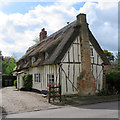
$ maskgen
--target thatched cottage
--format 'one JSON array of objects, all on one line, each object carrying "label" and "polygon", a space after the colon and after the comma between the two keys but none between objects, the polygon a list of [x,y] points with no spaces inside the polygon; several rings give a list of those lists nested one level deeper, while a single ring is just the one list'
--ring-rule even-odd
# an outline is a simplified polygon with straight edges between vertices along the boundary
[{"label": "thatched cottage", "polygon": [[31,47],[27,50],[25,55],[17,62],[17,71],[18,87],[19,89],[23,87],[23,76],[26,74],[32,74],[33,76],[33,88],[41,90],[47,90],[47,89],[51,83],[57,84],[61,85],[62,89],[62,95],[67,94],[72,94],[79,93],[82,95],[87,95],[94,94],[96,90],[100,90],[103,89],[103,73],[104,65],[109,65],[110,63],[104,54],[104,53],[93,35],[90,30],[86,21],[86,15],[84,14],[80,14],[76,16],[76,20],[49,36],[47,36],[47,33],[44,28],[42,30],[40,34],[40,39],[39,43],[36,44]]}]

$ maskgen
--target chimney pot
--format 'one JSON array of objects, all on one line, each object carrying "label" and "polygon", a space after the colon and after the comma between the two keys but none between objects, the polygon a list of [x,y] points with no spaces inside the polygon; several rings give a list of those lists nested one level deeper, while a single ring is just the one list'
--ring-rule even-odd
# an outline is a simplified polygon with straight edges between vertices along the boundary
[{"label": "chimney pot", "polygon": [[87,22],[86,19],[86,14],[81,13],[77,15],[77,20],[81,23],[86,23]]},{"label": "chimney pot", "polygon": [[47,37],[47,30],[46,32],[44,27],[42,30],[41,28],[40,37],[40,41],[41,41]]}]

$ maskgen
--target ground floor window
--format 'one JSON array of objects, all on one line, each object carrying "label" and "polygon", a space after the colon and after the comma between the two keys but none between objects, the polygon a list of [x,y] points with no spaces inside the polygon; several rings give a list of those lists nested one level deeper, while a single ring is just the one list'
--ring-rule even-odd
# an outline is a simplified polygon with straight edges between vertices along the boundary
[{"label": "ground floor window", "polygon": [[48,86],[53,83],[54,83],[54,75],[52,74],[47,74],[47,84]]},{"label": "ground floor window", "polygon": [[40,73],[35,73],[34,76],[34,83],[40,83],[41,79],[40,81]]}]

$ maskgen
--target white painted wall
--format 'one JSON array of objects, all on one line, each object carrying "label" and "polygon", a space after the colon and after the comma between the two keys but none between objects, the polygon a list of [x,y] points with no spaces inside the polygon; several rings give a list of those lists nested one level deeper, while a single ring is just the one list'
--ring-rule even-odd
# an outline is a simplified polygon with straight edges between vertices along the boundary
[{"label": "white painted wall", "polygon": [[[79,37],[77,37],[73,44],[71,46],[67,53],[66,52],[65,56],[62,61],[62,67],[66,72],[67,76],[72,83],[73,83],[76,88],[77,88],[77,77],[81,76],[80,75],[81,69],[81,59],[80,46],[80,42]],[[93,62],[93,66],[91,63],[91,68],[92,68],[93,74],[95,78],[96,89],[101,90],[103,86],[103,69],[101,64],[103,63],[102,59],[101,58],[94,48],[91,43],[90,42],[90,47],[92,47],[93,49],[93,53],[94,57],[91,57],[91,62],[92,64]],[[62,94],[73,94],[77,93],[76,89],[74,89],[72,85],[68,80],[67,78],[66,80],[66,76],[64,72],[62,72]],[[98,55],[99,57],[98,62],[97,59]],[[68,86],[68,89],[65,88]],[[74,70],[75,68],[75,72]],[[69,62],[71,63],[68,63]]]},{"label": "white painted wall", "polygon": [[19,74],[17,76],[17,88],[20,89],[23,87],[23,73]]},{"label": "white painted wall", "polygon": [[[58,75],[59,70],[59,66],[57,65],[44,65],[46,66],[42,66],[31,68],[29,70],[29,74],[32,74],[33,76],[33,88],[41,90],[47,90],[48,89],[47,82],[47,74],[54,74],[54,80],[55,84],[58,84],[59,82],[59,73]],[[34,74],[36,73],[40,73],[40,78],[41,76],[40,81],[41,79],[40,83],[35,83],[34,78]]]},{"label": "white painted wall", "polygon": [[[93,63],[93,65],[91,65],[91,66],[93,73],[93,74],[95,78],[95,82],[96,90],[101,90],[103,87],[103,69],[102,65],[103,61],[99,55],[96,51],[93,46],[91,46],[93,49],[93,51],[94,57],[91,57],[91,63]],[[91,45],[91,43],[89,44]]]},{"label": "white painted wall", "polygon": [[[80,45],[80,41],[78,36],[71,46],[68,51],[65,55],[65,56],[62,61],[62,67],[66,73],[66,75],[63,71],[62,74],[62,94],[73,94],[77,93],[77,90],[74,88],[77,88],[77,77],[81,76],[80,75],[81,69],[81,62],[80,64],[81,60]],[[68,81],[70,80],[73,84],[72,84]]]}]

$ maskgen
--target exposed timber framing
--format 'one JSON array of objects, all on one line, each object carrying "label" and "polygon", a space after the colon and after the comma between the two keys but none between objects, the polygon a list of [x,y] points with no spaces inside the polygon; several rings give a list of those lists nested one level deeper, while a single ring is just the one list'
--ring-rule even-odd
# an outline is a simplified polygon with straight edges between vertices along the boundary
[{"label": "exposed timber framing", "polygon": [[65,75],[67,79],[72,85],[75,89],[77,91],[78,91],[76,87],[74,86],[72,82],[68,77],[64,69],[61,67],[61,69]]},{"label": "exposed timber framing", "polygon": [[80,55],[79,53],[80,49],[79,51],[80,46],[79,41],[77,36],[77,44],[78,42],[77,47],[77,52],[78,58],[79,68],[79,76],[80,74],[80,66],[81,62],[79,62],[81,60],[79,59]]},{"label": "exposed timber framing", "polygon": [[56,85],[57,83],[57,75],[58,77],[57,72],[57,65],[55,65],[56,72],[55,70],[56,74]]},{"label": "exposed timber framing", "polygon": [[63,62],[61,63],[70,64],[81,64],[81,62]]}]

